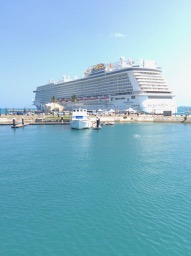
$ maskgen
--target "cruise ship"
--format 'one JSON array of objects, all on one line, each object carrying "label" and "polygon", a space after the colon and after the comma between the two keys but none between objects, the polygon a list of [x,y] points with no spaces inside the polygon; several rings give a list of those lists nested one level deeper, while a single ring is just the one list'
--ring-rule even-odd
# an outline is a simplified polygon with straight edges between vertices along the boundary
[{"label": "cruise ship", "polygon": [[38,110],[44,110],[47,103],[50,103],[52,98],[53,98],[63,106],[65,110],[71,110],[77,107],[83,107],[90,111],[107,110],[113,109],[116,112],[122,112],[131,109],[140,112],[162,114],[165,112],[176,113],[177,109],[174,98],[175,96],[168,86],[162,75],[162,71],[160,67],[157,67],[156,62],[152,60],[145,60],[141,59],[136,62],[131,59],[126,60],[123,56],[118,62],[106,64],[102,63],[89,67],[84,73],[84,77],[77,79],[71,79],[67,76],[64,76],[63,80],[51,82],[41,86],[38,86],[34,92],[35,96],[34,104]]}]

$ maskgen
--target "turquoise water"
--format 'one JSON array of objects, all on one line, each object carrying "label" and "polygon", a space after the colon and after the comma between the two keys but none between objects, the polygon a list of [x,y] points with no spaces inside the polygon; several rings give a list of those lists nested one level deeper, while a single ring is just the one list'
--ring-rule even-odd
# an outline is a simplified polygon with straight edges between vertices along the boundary
[{"label": "turquoise water", "polygon": [[0,126],[0,225],[0,251],[2,256],[65,255],[100,255],[108,256],[117,255],[174,255],[191,255],[191,143],[191,124],[145,124],[117,124],[113,126],[105,126],[100,130],[86,130],[78,131],[72,130],[67,126],[30,126],[14,130],[7,126]]}]

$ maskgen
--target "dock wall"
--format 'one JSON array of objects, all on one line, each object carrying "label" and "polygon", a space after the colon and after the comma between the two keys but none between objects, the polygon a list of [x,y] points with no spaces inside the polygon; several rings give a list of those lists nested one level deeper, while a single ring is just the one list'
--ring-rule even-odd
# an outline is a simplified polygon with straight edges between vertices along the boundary
[{"label": "dock wall", "polygon": [[[105,122],[118,122],[122,123],[143,122],[149,122],[168,123],[191,123],[191,116],[168,116],[148,115],[131,115],[127,116],[123,115],[115,115],[111,116],[99,116],[102,123]],[[60,118],[56,119],[54,119],[40,118],[34,116],[30,117],[26,117],[24,116],[20,117],[1,116],[0,119],[0,125],[12,125],[13,123],[13,118],[15,118],[16,125],[22,122],[22,118],[24,119],[24,123],[26,124],[33,125],[37,124],[41,125],[56,124],[69,124],[70,119],[69,117],[62,120]],[[90,118],[92,122],[96,122],[96,116],[91,116]]]}]

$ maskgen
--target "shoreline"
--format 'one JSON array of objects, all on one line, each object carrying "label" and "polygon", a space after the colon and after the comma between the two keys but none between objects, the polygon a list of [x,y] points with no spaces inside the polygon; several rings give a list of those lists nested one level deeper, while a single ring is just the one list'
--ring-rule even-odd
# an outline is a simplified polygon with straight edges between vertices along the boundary
[{"label": "shoreline", "polygon": [[[132,114],[128,116],[124,115],[120,115],[104,116],[98,115],[100,119],[101,123],[107,122],[124,123],[133,123],[138,122],[145,123],[143,122],[162,123],[191,123],[191,116],[185,116],[187,115],[181,116],[173,116],[151,115],[138,115]],[[22,123],[22,119],[23,120],[25,125],[65,125],[69,124],[70,120],[70,116],[64,117],[59,117],[47,116],[43,117],[43,118],[38,115],[28,116],[21,116],[13,115],[15,116],[5,115],[1,115],[0,118],[0,125],[12,125],[13,123],[13,119],[15,119],[16,124]],[[96,117],[96,116],[90,116],[90,120],[95,123]]]}]

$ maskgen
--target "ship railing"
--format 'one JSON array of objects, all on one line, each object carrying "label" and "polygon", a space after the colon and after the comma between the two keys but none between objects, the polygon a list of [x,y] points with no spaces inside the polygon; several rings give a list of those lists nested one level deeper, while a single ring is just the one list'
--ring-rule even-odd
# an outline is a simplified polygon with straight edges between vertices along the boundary
[{"label": "ship railing", "polygon": [[124,62],[122,65],[120,62],[116,62],[116,63],[107,64],[105,65],[107,73],[108,72],[115,71],[125,68],[131,67],[133,66],[128,63],[129,62]]},{"label": "ship railing", "polygon": [[141,95],[139,94],[145,94],[147,92],[143,91],[139,91],[141,90],[137,91],[133,91],[133,94],[139,95],[137,94]]},{"label": "ship railing", "polygon": [[164,95],[164,93],[172,94],[171,93],[173,92],[171,91],[159,91],[157,90],[155,91],[150,92],[146,91],[134,91],[131,93],[136,95],[145,94],[153,94],[157,93],[157,95]]}]

